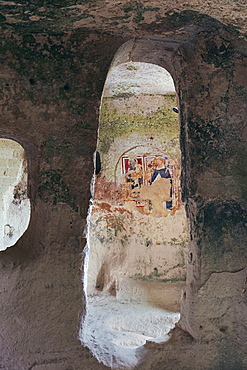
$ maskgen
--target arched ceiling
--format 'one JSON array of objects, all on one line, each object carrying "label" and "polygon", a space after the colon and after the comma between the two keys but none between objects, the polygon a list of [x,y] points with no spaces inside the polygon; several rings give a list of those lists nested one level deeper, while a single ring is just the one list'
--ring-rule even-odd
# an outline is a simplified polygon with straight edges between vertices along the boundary
[{"label": "arched ceiling", "polygon": [[122,0],[118,1],[110,0],[35,0],[31,1],[25,0],[12,0],[10,1],[0,1],[0,24],[3,29],[14,27],[16,29],[30,30],[30,32],[46,32],[46,30],[61,31],[69,32],[74,29],[83,28],[127,35],[134,34],[141,34],[154,25],[169,29],[180,28],[191,21],[201,23],[201,15],[211,17],[230,27],[239,32],[242,36],[247,36],[247,0],[187,0],[186,2],[178,0],[154,0],[150,2],[149,0]]},{"label": "arched ceiling", "polygon": [[157,94],[168,95],[175,94],[175,89],[173,80],[171,76],[165,69],[154,64],[137,62],[131,62],[127,63],[121,64],[115,68],[111,70],[106,81],[104,91],[104,96],[109,97],[121,94],[148,94],[153,95]]}]

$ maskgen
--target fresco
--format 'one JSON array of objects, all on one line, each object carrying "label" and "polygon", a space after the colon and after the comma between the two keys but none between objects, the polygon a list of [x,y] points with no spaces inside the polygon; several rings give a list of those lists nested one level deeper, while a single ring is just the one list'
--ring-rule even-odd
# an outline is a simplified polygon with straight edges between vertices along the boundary
[{"label": "fresco", "polygon": [[179,165],[176,162],[166,155],[144,155],[133,158],[122,156],[122,196],[125,202],[134,202],[136,208],[140,213],[157,217],[163,217],[173,213],[180,207],[181,202],[180,175]]}]

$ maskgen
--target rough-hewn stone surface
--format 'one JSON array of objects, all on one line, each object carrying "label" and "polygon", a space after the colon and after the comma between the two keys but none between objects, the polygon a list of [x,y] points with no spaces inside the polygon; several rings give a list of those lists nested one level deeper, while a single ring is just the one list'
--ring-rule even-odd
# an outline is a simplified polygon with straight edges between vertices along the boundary
[{"label": "rough-hewn stone surface", "polygon": [[[185,4],[179,1],[169,0],[165,2],[161,0],[154,0],[151,2],[147,0],[125,0],[119,1],[113,0],[109,1],[95,0],[37,0],[31,4],[24,0],[1,1],[1,16],[0,20],[3,26],[12,25],[18,29],[23,28],[27,30],[40,31],[48,28],[51,30],[63,30],[67,31],[83,27],[93,30],[97,29],[101,29],[105,31],[118,32],[122,34],[134,32],[155,23],[159,26],[162,21],[167,25],[167,29],[176,28],[179,21],[181,27],[188,22],[200,22],[196,13],[207,15],[216,19],[224,24],[238,30],[246,37],[246,19],[247,7],[246,2],[242,0],[223,0],[219,3],[215,0],[206,2],[203,0],[188,0]],[[184,12],[181,20],[179,20],[179,12]]]},{"label": "rough-hewn stone surface", "polygon": [[[246,348],[246,207],[246,64],[247,43],[244,39],[245,29],[246,3],[229,1],[223,4],[213,2],[166,3],[161,10],[149,9],[143,14],[141,2],[127,2],[109,3],[104,12],[97,2],[82,3],[87,10],[77,19],[79,23],[71,22],[67,9],[54,2],[53,6],[39,2],[32,7],[20,1],[20,5],[2,1],[1,68],[0,136],[20,141],[26,152],[29,166],[29,190],[32,207],[30,227],[16,245],[1,253],[0,299],[2,318],[0,322],[1,343],[0,366],[4,369],[104,369],[77,340],[84,298],[81,282],[82,251],[85,241],[83,234],[88,205],[90,183],[93,170],[92,156],[96,146],[99,104],[103,86],[111,61],[119,46],[133,37],[138,37],[115,58],[115,64],[129,59],[155,63],[168,69],[175,81],[180,105],[181,133],[181,144],[183,159],[183,193],[191,226],[191,237],[186,289],[181,306],[182,320],[176,330],[170,343],[162,345],[148,344],[141,369],[247,369]],[[118,19],[109,21],[104,16],[110,9]],[[178,14],[164,13],[174,9]],[[132,23],[125,24],[129,14]],[[231,28],[240,27],[241,34]],[[64,5],[76,5],[67,1]],[[219,19],[214,21],[209,15]],[[208,16],[197,15],[203,12]]]}]

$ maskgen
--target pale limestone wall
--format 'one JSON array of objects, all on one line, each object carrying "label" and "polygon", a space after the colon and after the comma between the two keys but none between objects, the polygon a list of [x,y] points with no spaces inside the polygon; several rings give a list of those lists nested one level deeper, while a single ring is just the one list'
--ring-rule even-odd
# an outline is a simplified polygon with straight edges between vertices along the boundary
[{"label": "pale limestone wall", "polygon": [[[184,205],[181,201],[180,175],[181,171],[181,155],[179,141],[179,129],[178,116],[173,110],[176,105],[176,97],[172,79],[168,72],[158,66],[155,72],[155,66],[143,63],[126,63],[109,74],[104,91],[107,96],[103,98],[99,134],[98,150],[101,158],[101,172],[95,179],[94,200],[91,211],[88,240],[90,246],[87,281],[87,294],[91,296],[98,294],[110,294],[121,300],[135,302],[145,302],[175,311],[179,311],[181,290],[186,278],[188,228]],[[159,178],[151,184],[152,173],[155,167],[154,163],[160,156],[164,157],[172,178]],[[136,161],[139,157],[139,174],[142,178],[138,185],[137,172],[126,169],[131,161]],[[159,86],[155,89],[155,78],[160,73]],[[172,201],[173,209],[167,209],[166,202]],[[152,86],[147,85],[148,78],[152,82]],[[161,290],[165,293],[161,295],[156,293]],[[162,87],[164,95],[160,94]],[[172,197],[170,192],[172,187]]]},{"label": "pale limestone wall", "polygon": [[[178,310],[182,286],[185,280],[187,257],[187,225],[184,207],[180,208],[173,216],[156,218],[141,214],[135,210],[130,211],[123,207],[112,206],[110,211],[100,209],[101,203],[94,205],[90,220],[90,253],[89,258],[87,291],[90,296],[100,291],[114,295],[118,298],[131,301],[146,302],[154,304],[161,304],[169,309],[176,300]],[[164,291],[159,298],[154,291],[155,283]],[[168,287],[174,291],[174,296],[167,300],[166,291]],[[180,289],[175,289],[177,284]]]},{"label": "pale limestone wall", "polygon": [[26,230],[28,226],[30,218],[30,202],[27,193],[27,163],[24,150],[21,145],[14,141],[9,139],[0,139],[0,192],[1,196],[0,201],[0,250],[3,250],[15,244],[16,242]]},{"label": "pale limestone wall", "polygon": [[[163,68],[151,63],[131,62],[123,63],[114,68],[110,69],[103,93],[104,97],[119,96],[126,94],[130,95],[133,94],[137,99],[139,94],[146,94],[159,96],[165,94],[174,94],[174,83],[170,73]],[[150,106],[145,106],[144,108],[150,108]]]}]

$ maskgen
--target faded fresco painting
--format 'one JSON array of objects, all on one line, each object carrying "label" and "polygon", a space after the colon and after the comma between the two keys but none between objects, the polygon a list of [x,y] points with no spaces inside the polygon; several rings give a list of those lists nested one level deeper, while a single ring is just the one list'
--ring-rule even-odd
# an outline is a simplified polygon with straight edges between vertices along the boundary
[{"label": "faded fresco painting", "polygon": [[172,159],[165,155],[157,155],[153,156],[149,155],[144,155],[134,158],[130,158],[126,156],[122,156],[122,195],[125,202],[135,202],[136,208],[140,213],[157,217],[163,217],[173,213],[178,209],[181,202],[180,195],[181,191],[180,186],[178,166]]}]

